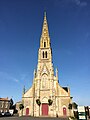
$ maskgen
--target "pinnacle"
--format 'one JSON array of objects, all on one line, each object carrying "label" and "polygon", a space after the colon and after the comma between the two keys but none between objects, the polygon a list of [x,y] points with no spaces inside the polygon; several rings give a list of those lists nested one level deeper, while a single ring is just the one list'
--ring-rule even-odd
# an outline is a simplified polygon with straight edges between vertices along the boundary
[{"label": "pinnacle", "polygon": [[48,26],[46,16],[46,12],[44,12],[44,19],[42,31],[42,34],[45,38],[45,36],[49,37]]},{"label": "pinnacle", "polygon": [[46,12],[45,10],[44,15],[46,18]]}]

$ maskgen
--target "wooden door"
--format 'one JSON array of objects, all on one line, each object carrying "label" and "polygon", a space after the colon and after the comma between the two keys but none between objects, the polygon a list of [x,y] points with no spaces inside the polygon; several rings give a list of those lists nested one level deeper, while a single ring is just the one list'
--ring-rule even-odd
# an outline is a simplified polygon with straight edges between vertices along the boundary
[{"label": "wooden door", "polygon": [[66,110],[65,106],[64,108],[63,106],[63,115],[66,116],[67,115]]},{"label": "wooden door", "polygon": [[48,104],[47,103],[43,103],[42,106],[42,114],[43,116],[47,116],[48,114]]},{"label": "wooden door", "polygon": [[26,115],[29,115],[29,108],[26,108]]}]

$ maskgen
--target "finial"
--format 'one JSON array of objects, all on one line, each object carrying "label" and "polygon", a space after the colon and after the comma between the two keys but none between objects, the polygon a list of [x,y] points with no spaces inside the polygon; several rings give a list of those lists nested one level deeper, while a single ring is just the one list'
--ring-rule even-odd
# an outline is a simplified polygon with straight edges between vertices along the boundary
[{"label": "finial", "polygon": [[25,94],[25,86],[24,84],[23,90],[23,94]]},{"label": "finial", "polygon": [[46,11],[44,11],[44,15],[46,18]]},{"label": "finial", "polygon": [[45,24],[47,20],[46,19],[46,11],[44,11],[44,22]]}]

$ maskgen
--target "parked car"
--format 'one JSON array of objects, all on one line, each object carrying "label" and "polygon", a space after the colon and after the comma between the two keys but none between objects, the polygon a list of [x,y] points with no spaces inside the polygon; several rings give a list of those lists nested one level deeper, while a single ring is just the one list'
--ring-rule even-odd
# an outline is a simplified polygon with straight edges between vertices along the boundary
[{"label": "parked car", "polygon": [[4,116],[11,116],[10,112],[6,112],[5,111]]},{"label": "parked car", "polygon": [[2,116],[4,116],[4,112],[2,112]]}]

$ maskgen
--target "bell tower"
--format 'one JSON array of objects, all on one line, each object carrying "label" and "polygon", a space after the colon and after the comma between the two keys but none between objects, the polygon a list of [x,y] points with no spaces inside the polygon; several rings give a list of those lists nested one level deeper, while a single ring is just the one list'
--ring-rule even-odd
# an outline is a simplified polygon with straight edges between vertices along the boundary
[{"label": "bell tower", "polygon": [[[53,108],[53,114],[55,114],[55,89],[54,84],[56,80],[57,83],[57,78],[59,78],[54,75],[54,71],[52,59],[52,52],[50,44],[50,40],[48,26],[46,15],[46,12],[44,12],[44,18],[43,23],[41,36],[40,41],[40,46],[38,52],[38,60],[37,69],[35,70],[34,81],[35,100],[34,98],[35,101],[34,102],[38,99],[40,99],[43,107],[43,101],[45,105],[46,104],[48,108],[48,99],[52,99],[53,101],[52,110]],[[35,117],[36,116],[38,116],[36,115],[40,113],[40,110],[39,110],[37,105],[35,103],[34,107],[35,111],[38,109],[39,112],[37,113],[37,112],[34,112]],[[42,112],[43,114],[43,111]]]}]

